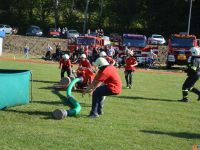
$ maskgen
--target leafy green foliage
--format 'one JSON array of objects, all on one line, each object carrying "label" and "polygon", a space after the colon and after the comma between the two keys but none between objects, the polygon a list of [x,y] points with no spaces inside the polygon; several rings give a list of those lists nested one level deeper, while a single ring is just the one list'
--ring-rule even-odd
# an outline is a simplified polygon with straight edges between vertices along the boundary
[{"label": "leafy green foliage", "polygon": [[[189,9],[189,0],[188,2],[181,0],[169,0],[165,1],[155,0],[152,1],[146,0],[90,0],[88,12],[88,24],[87,28],[89,28],[93,31],[98,28],[104,28],[105,31],[109,33],[112,32],[119,32],[123,33],[127,32],[146,33],[161,33],[167,35],[174,33],[183,32],[187,30],[188,15]],[[27,25],[34,24],[41,26],[45,30],[47,31],[49,27],[54,26],[55,16],[59,27],[67,26],[69,28],[74,28],[79,30],[79,32],[82,32],[82,29],[84,17],[84,13],[86,4],[86,0],[0,0],[0,17],[1,23],[5,23],[20,27],[22,33],[23,29],[25,29]],[[193,4],[191,27],[191,33],[197,34],[200,31],[199,22],[200,1],[196,0]],[[58,1],[58,6],[56,9],[56,1]]]}]

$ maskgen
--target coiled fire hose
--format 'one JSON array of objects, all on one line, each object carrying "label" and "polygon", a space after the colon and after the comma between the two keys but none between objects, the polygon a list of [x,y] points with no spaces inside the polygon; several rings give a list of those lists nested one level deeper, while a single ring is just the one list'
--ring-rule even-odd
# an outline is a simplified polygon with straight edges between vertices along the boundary
[{"label": "coiled fire hose", "polygon": [[66,91],[66,97],[67,95],[66,103],[70,108],[69,110],[59,109],[54,110],[53,113],[53,117],[58,120],[60,120],[64,118],[64,117],[71,116],[75,116],[79,114],[81,110],[81,105],[77,102],[76,98],[71,95],[73,93],[71,92],[76,83],[84,81],[83,80],[83,78],[75,78],[69,85]]}]

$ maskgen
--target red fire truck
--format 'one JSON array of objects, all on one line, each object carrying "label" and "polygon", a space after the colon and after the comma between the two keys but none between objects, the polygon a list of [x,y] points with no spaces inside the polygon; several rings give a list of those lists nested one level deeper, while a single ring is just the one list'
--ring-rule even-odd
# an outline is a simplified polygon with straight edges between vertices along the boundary
[{"label": "red fire truck", "polygon": [[88,49],[95,48],[99,48],[103,46],[104,46],[104,39],[100,37],[92,36],[84,35],[86,36],[81,36],[77,37],[75,42],[73,43],[69,43],[68,45],[68,49],[70,49],[70,52],[73,52],[74,49],[81,46],[87,46],[90,48]]},{"label": "red fire truck", "polygon": [[167,68],[171,68],[172,66],[176,64],[179,65],[186,65],[191,54],[189,50],[191,47],[196,46],[197,46],[197,40],[195,35],[181,34],[172,34],[171,37],[168,42],[168,51],[167,60],[166,62]]},{"label": "red fire truck", "polygon": [[129,34],[123,34],[122,44],[124,49],[126,48],[124,47],[128,47],[128,48],[133,50],[134,52],[134,56],[136,57],[139,64],[143,64],[146,63],[147,60],[149,56],[150,51],[151,51],[152,49],[153,53],[158,54],[158,46],[147,46],[147,39],[145,35]]}]

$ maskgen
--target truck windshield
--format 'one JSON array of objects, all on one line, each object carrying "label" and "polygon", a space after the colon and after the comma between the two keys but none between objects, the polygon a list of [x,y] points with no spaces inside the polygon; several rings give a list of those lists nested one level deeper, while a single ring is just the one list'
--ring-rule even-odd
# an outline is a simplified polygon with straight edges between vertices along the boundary
[{"label": "truck windshield", "polygon": [[77,38],[77,44],[84,45],[94,45],[95,43],[95,39],[93,38]]},{"label": "truck windshield", "polygon": [[193,46],[193,44],[194,38],[181,38],[173,37],[171,40],[172,47],[186,48],[189,47],[189,48]]},{"label": "truck windshield", "polygon": [[147,43],[146,44],[146,39],[144,38],[136,38],[130,37],[132,38],[124,38],[123,41],[123,46],[139,47],[145,47]]}]

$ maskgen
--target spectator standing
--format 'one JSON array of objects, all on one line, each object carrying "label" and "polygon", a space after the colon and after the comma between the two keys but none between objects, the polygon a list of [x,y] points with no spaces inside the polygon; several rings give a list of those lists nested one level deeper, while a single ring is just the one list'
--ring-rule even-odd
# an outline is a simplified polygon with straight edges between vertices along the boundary
[{"label": "spectator standing", "polygon": [[110,49],[109,47],[107,54],[109,54],[107,55],[113,58],[115,54],[115,52],[114,47],[113,49],[110,45]]},{"label": "spectator standing", "polygon": [[59,42],[56,46],[56,59],[59,60],[60,60],[61,56],[61,51],[62,53],[61,48],[61,46]]},{"label": "spectator standing", "polygon": [[92,60],[94,63],[99,56],[98,51],[96,48],[93,48],[92,53]]},{"label": "spectator standing", "polygon": [[92,34],[91,33],[90,29],[88,29],[87,32],[88,35]]},{"label": "spectator standing", "polygon": [[47,59],[51,59],[51,51],[54,49],[49,45],[51,44],[48,44],[47,49],[47,51],[45,57]]},{"label": "spectator standing", "polygon": [[79,50],[77,45],[74,49],[73,54],[73,61],[76,62],[78,60],[79,56]]},{"label": "spectator standing", "polygon": [[59,32],[61,32],[61,28],[59,26],[57,30]]},{"label": "spectator standing", "polygon": [[66,33],[66,32],[65,28],[62,28],[62,36],[64,37]]},{"label": "spectator standing", "polygon": [[25,43],[24,52],[25,58],[28,59],[29,57],[29,53],[30,49],[27,43]]}]

